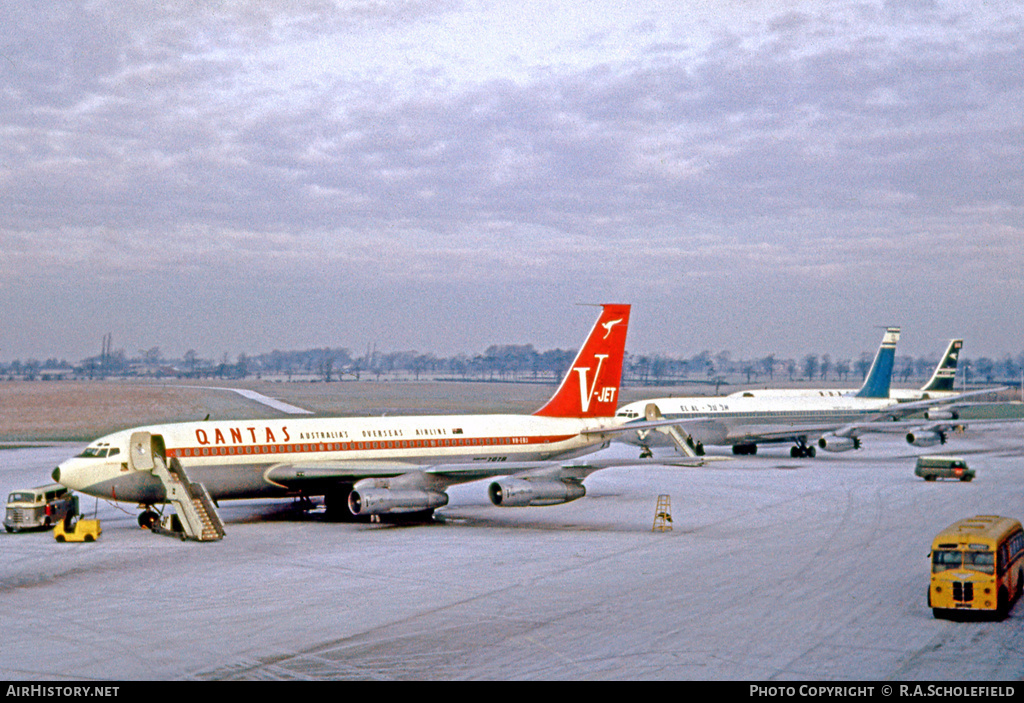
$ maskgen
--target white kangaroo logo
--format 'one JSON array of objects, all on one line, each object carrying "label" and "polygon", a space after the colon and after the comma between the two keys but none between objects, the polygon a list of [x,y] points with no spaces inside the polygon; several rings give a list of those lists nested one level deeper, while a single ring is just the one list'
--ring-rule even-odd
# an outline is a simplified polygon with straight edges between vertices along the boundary
[{"label": "white kangaroo logo", "polygon": [[581,406],[583,412],[587,412],[597,383],[604,360],[608,358],[607,354],[602,355],[596,354],[595,357],[598,361],[593,381],[588,390],[587,383],[587,373],[591,367],[573,367],[579,377]]},{"label": "white kangaroo logo", "polygon": [[620,319],[614,320],[609,321],[600,325],[607,331],[603,339],[607,339],[611,332],[611,328],[615,325],[624,321],[621,317]]}]

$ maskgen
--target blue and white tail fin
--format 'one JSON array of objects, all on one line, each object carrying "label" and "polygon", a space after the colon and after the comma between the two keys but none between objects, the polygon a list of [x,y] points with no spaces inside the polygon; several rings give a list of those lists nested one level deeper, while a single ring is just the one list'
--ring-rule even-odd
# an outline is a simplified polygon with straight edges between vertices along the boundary
[{"label": "blue and white tail fin", "polygon": [[855,393],[855,397],[866,398],[889,398],[897,343],[900,335],[900,327],[888,327],[884,335],[882,342],[862,387]]},{"label": "blue and white tail fin", "polygon": [[958,360],[963,343],[963,339],[953,339],[949,344],[943,356],[928,382],[921,388],[921,392],[953,392]]}]

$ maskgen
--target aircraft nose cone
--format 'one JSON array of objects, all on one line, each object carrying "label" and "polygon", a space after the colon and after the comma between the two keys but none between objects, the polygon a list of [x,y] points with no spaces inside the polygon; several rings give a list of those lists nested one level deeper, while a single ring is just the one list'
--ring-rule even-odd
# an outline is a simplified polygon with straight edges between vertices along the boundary
[{"label": "aircraft nose cone", "polygon": [[60,481],[60,468],[59,466],[54,469],[51,475],[54,482],[59,483]]}]

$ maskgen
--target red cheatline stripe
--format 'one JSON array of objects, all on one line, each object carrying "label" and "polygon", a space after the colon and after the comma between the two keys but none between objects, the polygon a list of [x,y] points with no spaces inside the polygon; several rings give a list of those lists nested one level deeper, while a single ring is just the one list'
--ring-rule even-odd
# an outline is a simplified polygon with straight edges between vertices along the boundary
[{"label": "red cheatline stripe", "polygon": [[279,444],[235,445],[210,445],[167,449],[167,457],[186,457],[279,454],[381,450],[464,448],[507,447],[555,443],[568,440],[578,435],[569,434],[556,436],[468,438],[416,440],[388,440],[333,442],[310,442]]}]

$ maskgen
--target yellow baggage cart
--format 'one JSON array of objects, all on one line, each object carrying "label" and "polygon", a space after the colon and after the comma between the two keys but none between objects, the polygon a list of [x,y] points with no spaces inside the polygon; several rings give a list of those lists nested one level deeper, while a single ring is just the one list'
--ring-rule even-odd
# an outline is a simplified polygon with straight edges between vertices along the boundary
[{"label": "yellow baggage cart", "polygon": [[69,527],[66,521],[60,521],[54,529],[54,536],[56,541],[61,542],[93,542],[97,540],[102,532],[99,520],[91,519],[79,519]]}]

